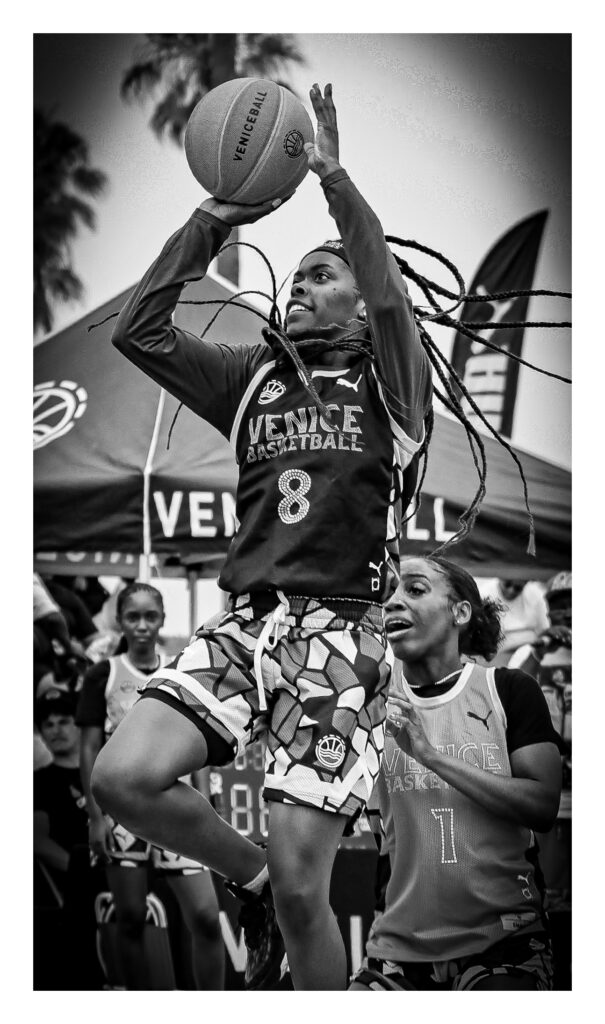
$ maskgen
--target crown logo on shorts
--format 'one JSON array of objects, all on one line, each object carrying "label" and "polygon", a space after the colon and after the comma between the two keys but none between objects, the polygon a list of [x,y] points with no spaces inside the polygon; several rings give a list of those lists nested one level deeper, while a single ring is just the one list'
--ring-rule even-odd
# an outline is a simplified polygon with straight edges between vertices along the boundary
[{"label": "crown logo on shorts", "polygon": [[331,734],[319,740],[315,749],[316,757],[320,764],[327,768],[332,769],[339,767],[344,760],[346,748],[343,739],[337,735]]},{"label": "crown logo on shorts", "polygon": [[260,404],[267,404],[279,398],[286,390],[285,385],[281,382],[274,380],[269,380],[261,392],[258,400]]}]

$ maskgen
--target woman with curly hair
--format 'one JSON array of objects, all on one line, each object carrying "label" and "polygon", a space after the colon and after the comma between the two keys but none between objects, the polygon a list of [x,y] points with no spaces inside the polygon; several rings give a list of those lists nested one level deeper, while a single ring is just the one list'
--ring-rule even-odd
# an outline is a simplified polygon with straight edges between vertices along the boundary
[{"label": "woman with curly hair", "polygon": [[400,583],[386,610],[387,633],[396,658],[388,704],[387,735],[375,803],[379,804],[384,834],[383,863],[388,877],[381,907],[372,926],[364,964],[353,980],[352,989],[546,989],[551,987],[551,954],[534,831],[548,831],[556,819],[561,783],[560,757],[546,702],[536,682],[522,671],[478,666],[472,658],[492,659],[502,638],[499,603],[481,597],[471,575],[443,557],[403,558]]}]

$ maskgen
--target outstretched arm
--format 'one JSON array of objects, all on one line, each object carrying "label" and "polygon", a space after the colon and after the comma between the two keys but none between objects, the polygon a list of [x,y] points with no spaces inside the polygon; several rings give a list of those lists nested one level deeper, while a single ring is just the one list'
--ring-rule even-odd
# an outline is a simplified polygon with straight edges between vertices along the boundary
[{"label": "outstretched arm", "polygon": [[130,296],[120,314],[112,338],[114,346],[161,386],[228,436],[231,426],[230,405],[236,407],[241,396],[236,386],[242,379],[241,359],[252,361],[258,353],[247,345],[244,350],[203,341],[173,324],[172,316],[186,282],[203,278],[210,263],[229,234],[231,226],[255,221],[275,209],[275,202],[253,207],[222,203],[215,199],[207,199],[192,215],[183,227],[173,235]]},{"label": "outstretched arm", "polygon": [[414,441],[421,440],[423,417],[430,404],[432,391],[430,365],[420,341],[414,318],[411,298],[394,257],[386,243],[380,222],[352,182],[339,161],[339,143],[336,111],[332,96],[332,86],[327,84],[323,95],[318,85],[313,85],[310,95],[318,123],[315,141],[305,145],[309,166],[319,177],[329,203],[329,211],[336,221],[355,278],[364,301],[378,367],[383,382],[395,396],[395,400],[386,395],[392,415]]}]

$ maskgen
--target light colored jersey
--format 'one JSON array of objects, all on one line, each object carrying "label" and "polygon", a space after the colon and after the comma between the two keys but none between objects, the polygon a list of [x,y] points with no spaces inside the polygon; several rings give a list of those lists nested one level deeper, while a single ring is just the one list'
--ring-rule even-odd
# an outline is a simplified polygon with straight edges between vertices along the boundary
[{"label": "light colored jersey", "polygon": [[[540,930],[542,902],[529,852],[536,844],[532,831],[488,812],[402,751],[387,732],[378,791],[392,873],[386,891],[386,910],[374,923],[367,946],[368,956],[399,961],[426,961],[450,959],[479,951],[520,930]],[[424,699],[416,697],[403,678],[400,682],[403,695],[416,707],[431,745],[488,773],[511,776],[506,736],[506,716],[496,688],[493,669],[466,664],[457,683],[446,694]]]},{"label": "light colored jersey", "polygon": [[[107,738],[111,735],[117,726],[139,698],[139,690],[149,677],[149,673],[143,672],[134,666],[126,653],[109,657],[109,675],[105,689],[106,715],[104,729]],[[166,665],[169,659],[165,654],[160,653],[160,667]]]}]

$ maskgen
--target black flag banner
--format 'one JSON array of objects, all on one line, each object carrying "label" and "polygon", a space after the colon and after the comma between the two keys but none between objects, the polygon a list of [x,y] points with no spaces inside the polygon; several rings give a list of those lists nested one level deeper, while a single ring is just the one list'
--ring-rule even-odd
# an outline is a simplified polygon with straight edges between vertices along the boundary
[{"label": "black flag banner", "polygon": [[[454,369],[463,380],[474,401],[490,424],[504,436],[511,437],[514,410],[517,388],[519,364],[502,353],[489,349],[457,332],[454,339],[451,360]],[[512,227],[490,250],[478,270],[469,289],[470,294],[490,294],[531,289],[540,245],[549,210],[542,210]],[[512,323],[526,320],[529,296],[521,296],[517,298],[465,303],[460,316],[460,321]],[[489,341],[495,342],[503,349],[517,355],[521,354],[524,328],[520,327],[504,330],[476,327],[472,329]],[[472,409],[467,408],[468,416],[478,420]]]}]

